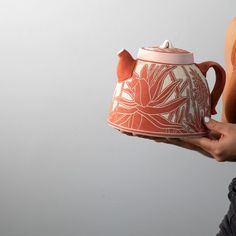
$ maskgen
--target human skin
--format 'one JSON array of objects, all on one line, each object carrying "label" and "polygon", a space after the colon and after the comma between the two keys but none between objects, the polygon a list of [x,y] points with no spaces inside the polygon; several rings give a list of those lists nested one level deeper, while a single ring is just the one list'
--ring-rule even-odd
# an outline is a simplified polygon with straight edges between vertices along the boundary
[{"label": "human skin", "polygon": [[[205,156],[212,158],[220,162],[229,161],[231,162],[236,161],[236,117],[235,119],[236,111],[232,109],[236,104],[236,69],[233,67],[236,67],[236,54],[233,49],[236,38],[236,17],[230,23],[227,29],[226,36],[225,46],[226,82],[224,90],[222,96],[223,100],[223,104],[221,117],[221,121],[217,121],[210,118],[204,119],[205,125],[209,130],[209,134],[205,137],[189,138],[157,138],[140,135],[131,134],[126,132],[122,132],[128,135],[137,136],[143,138],[147,138],[155,141],[155,142],[171,144],[176,146],[195,151],[199,152]],[[231,58],[233,54],[234,58]]]},{"label": "human skin", "polygon": [[169,139],[169,143],[185,148],[201,152],[205,156],[211,157],[217,161],[221,162],[228,161],[232,162],[236,161],[236,124],[224,122],[220,122],[209,118],[207,120],[208,122],[205,121],[205,126],[211,131],[207,137],[193,138],[184,138],[173,140]]},{"label": "human skin", "polygon": [[230,23],[227,30],[225,44],[226,84],[222,95],[223,99],[223,107],[221,117],[221,121],[217,121],[210,118],[204,119],[205,125],[209,130],[209,134],[207,137],[193,138],[170,139],[164,140],[160,140],[156,139],[155,142],[162,142],[172,144],[181,147],[197,151],[201,153],[206,156],[211,157],[217,161],[222,162],[228,161],[232,162],[236,161],[236,128],[235,111],[233,111],[233,107],[235,107],[236,97],[236,72],[236,58],[235,48],[236,34],[236,17]]}]

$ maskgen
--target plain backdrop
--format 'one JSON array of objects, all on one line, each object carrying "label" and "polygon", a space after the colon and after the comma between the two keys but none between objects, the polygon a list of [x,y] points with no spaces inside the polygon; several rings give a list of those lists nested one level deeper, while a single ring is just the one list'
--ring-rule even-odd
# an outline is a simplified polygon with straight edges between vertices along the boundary
[{"label": "plain backdrop", "polygon": [[[175,46],[194,52],[196,62],[211,60],[217,61],[224,66],[224,52],[225,34],[228,23],[236,16],[236,2],[232,0],[185,0],[171,1],[149,0],[143,1],[113,0],[0,0],[0,236],[160,236],[206,236],[215,235],[218,231],[218,226],[227,211],[229,203],[227,196],[229,183],[236,175],[236,163],[220,163],[195,152],[164,144],[159,144],[149,140],[124,135],[107,125],[108,110],[116,83],[117,52],[122,48],[128,49],[135,58],[139,47],[159,45],[166,39],[171,40]],[[210,71],[207,79],[211,88],[214,84],[214,72]],[[221,101],[217,107],[218,114],[212,118],[220,119]]]}]

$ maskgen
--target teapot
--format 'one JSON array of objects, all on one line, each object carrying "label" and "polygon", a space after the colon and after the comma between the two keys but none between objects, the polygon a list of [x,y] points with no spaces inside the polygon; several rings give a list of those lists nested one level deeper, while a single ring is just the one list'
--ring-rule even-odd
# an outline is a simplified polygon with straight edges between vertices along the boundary
[{"label": "teapot", "polygon": [[[117,81],[110,106],[107,121],[110,126],[122,132],[154,137],[166,137],[171,138],[204,136],[208,134],[208,130],[204,125],[203,118],[217,113],[215,108],[219,100],[225,85],[226,74],[222,66],[213,61],[208,61],[201,63],[195,63],[193,53],[183,49],[175,48],[169,40],[165,40],[163,44],[159,46],[145,47],[139,48],[136,60],[133,58],[127,50],[123,49],[118,52],[119,61],[117,67]],[[211,93],[206,79],[207,72],[210,68],[214,69],[216,78],[214,86]]]}]

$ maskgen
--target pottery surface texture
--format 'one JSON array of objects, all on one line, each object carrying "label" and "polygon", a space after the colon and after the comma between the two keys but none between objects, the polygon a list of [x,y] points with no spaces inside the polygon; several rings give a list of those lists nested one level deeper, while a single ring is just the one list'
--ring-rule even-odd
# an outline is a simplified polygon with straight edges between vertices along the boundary
[{"label": "pottery surface texture", "polygon": [[[125,50],[122,50],[118,53],[119,59],[117,70],[117,75],[118,79],[110,106],[107,122],[113,127],[121,131],[143,135],[159,137],[181,137],[185,136],[190,137],[207,135],[208,131],[204,125],[203,118],[212,114],[216,114],[215,108],[224,88],[225,80],[225,73],[223,68],[217,63],[210,61],[199,64],[194,63],[193,53],[181,49],[175,48],[169,41],[165,41],[161,47],[152,47],[140,48],[136,60]],[[216,83],[211,93],[205,76],[209,68],[213,68],[216,73]]]}]

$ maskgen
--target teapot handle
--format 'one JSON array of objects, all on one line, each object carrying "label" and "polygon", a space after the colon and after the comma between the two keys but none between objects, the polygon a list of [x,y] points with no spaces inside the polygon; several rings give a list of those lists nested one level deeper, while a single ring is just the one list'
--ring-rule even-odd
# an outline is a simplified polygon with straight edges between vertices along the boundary
[{"label": "teapot handle", "polygon": [[226,75],[225,71],[222,66],[215,62],[211,61],[207,61],[199,64],[196,64],[197,66],[205,77],[206,77],[207,71],[211,68],[213,68],[215,72],[216,78],[215,84],[211,93],[210,99],[211,101],[211,113],[212,115],[217,114],[215,108],[222,93],[224,89],[226,77]]}]

